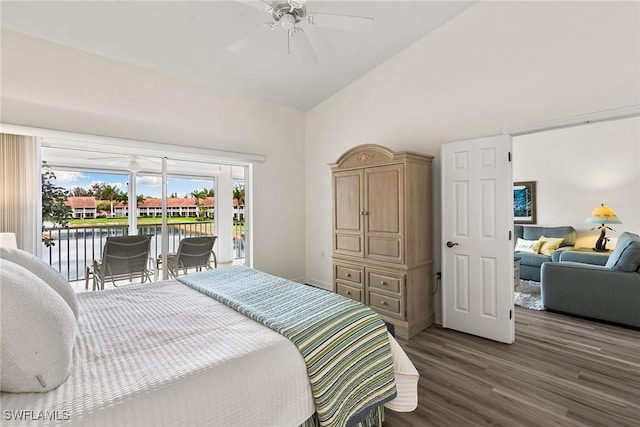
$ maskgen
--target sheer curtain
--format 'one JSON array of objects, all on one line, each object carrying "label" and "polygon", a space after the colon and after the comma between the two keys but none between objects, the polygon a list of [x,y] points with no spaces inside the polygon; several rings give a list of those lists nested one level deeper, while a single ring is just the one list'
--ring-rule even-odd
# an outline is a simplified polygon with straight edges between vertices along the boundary
[{"label": "sheer curtain", "polygon": [[16,233],[17,247],[39,256],[41,244],[41,193],[40,156],[39,143],[35,137],[7,134],[0,132],[0,232],[11,232]]}]

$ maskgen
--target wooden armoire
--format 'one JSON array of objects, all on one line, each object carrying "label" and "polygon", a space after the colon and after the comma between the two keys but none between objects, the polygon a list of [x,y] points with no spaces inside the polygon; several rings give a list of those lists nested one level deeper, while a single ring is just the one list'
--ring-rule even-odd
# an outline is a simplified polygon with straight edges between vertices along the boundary
[{"label": "wooden armoire", "polygon": [[406,152],[394,152],[382,146],[369,144],[355,147],[346,152],[332,166],[333,208],[333,280],[334,292],[359,301],[376,310],[382,318],[395,326],[396,334],[403,338],[410,338],[433,323],[432,290],[433,269],[432,258],[431,166],[433,157]]}]

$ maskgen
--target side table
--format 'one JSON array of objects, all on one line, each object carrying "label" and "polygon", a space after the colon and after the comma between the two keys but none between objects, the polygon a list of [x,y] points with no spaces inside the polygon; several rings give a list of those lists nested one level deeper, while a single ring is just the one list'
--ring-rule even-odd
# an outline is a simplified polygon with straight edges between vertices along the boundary
[{"label": "side table", "polygon": [[593,248],[580,247],[576,248],[570,249],[570,251],[583,252],[593,253],[606,254],[610,254],[614,251],[609,249],[605,250],[597,250]]}]

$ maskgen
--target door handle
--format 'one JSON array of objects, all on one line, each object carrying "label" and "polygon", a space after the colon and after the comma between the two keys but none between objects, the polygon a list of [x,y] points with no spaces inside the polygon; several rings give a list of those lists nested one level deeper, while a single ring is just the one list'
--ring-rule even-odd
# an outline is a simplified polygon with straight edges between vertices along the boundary
[{"label": "door handle", "polygon": [[449,240],[446,244],[447,247],[450,248],[451,248],[455,246],[460,244],[450,241]]}]

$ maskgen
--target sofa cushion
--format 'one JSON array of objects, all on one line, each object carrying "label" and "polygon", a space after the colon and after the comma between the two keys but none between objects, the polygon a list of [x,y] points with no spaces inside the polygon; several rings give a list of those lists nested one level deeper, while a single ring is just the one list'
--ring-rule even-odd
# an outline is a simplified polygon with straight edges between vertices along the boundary
[{"label": "sofa cushion", "polygon": [[554,251],[559,248],[564,241],[564,237],[553,238],[541,236],[539,240],[542,243],[539,250],[540,253],[546,255],[551,256]]},{"label": "sofa cushion", "polygon": [[544,255],[540,254],[536,254],[525,252],[515,252],[515,256],[520,258],[520,264],[533,267],[540,267],[543,263],[551,261],[551,257]]},{"label": "sofa cushion", "polygon": [[613,252],[610,256],[605,266],[614,269],[627,272],[634,272],[640,268],[640,236],[629,232],[625,232],[620,236]]},{"label": "sofa cushion", "polygon": [[560,247],[575,245],[576,237],[576,232],[573,226],[569,226],[551,227],[523,226],[521,237],[527,240],[537,240],[543,236],[557,238],[563,237],[563,241],[560,245]]},{"label": "sofa cushion", "polygon": [[538,253],[542,242],[539,240],[526,240],[518,237],[515,248],[515,251],[521,252]]},{"label": "sofa cushion", "polygon": [[567,250],[569,251],[558,251],[560,252],[558,261],[563,262],[577,262],[587,264],[605,266],[607,262],[609,257],[608,253],[594,251],[590,252]]},{"label": "sofa cushion", "polygon": [[517,238],[523,238],[524,228],[524,226],[520,225],[514,225],[514,239],[517,240]]}]

